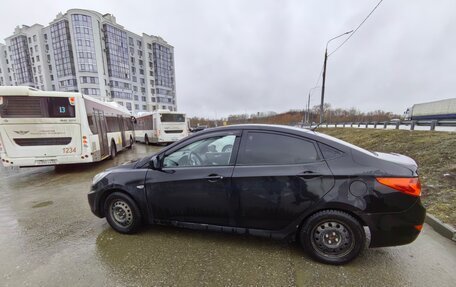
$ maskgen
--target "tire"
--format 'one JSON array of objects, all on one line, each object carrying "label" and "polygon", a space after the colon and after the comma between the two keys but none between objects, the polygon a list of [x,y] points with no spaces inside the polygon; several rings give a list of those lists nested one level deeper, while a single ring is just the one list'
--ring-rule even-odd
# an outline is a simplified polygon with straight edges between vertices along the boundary
[{"label": "tire", "polygon": [[145,144],[148,145],[150,144],[149,139],[147,133],[145,136]]},{"label": "tire", "polygon": [[134,143],[134,141],[132,137],[130,135],[130,140],[129,144],[128,149],[131,149]]},{"label": "tire", "polygon": [[316,260],[323,263],[335,265],[345,264],[356,258],[364,248],[366,239],[363,227],[354,217],[344,212],[335,210],[325,210],[316,213],[308,218],[304,223],[299,234],[299,240],[301,244],[311,257]]},{"label": "tire", "polygon": [[110,158],[113,159],[115,158],[117,154],[116,147],[115,143],[113,142],[111,142],[110,151]]},{"label": "tire", "polygon": [[104,213],[109,224],[113,229],[120,233],[128,234],[132,234],[137,232],[140,228],[142,224],[142,220],[140,211],[138,207],[134,201],[127,195],[123,193],[119,192],[114,192],[107,197],[104,203]]}]

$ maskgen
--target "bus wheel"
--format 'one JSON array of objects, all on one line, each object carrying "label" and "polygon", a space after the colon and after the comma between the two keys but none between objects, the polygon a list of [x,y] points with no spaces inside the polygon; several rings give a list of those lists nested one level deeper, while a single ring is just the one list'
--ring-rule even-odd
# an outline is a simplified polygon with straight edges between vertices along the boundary
[{"label": "bus wheel", "polygon": [[115,158],[117,153],[115,144],[114,143],[114,142],[111,143],[110,152],[110,158],[113,159]]},{"label": "bus wheel", "polygon": [[131,149],[134,143],[133,139],[130,135],[130,142],[128,148]]},{"label": "bus wheel", "polygon": [[145,136],[145,144],[148,145],[149,145],[149,141],[147,133]]}]

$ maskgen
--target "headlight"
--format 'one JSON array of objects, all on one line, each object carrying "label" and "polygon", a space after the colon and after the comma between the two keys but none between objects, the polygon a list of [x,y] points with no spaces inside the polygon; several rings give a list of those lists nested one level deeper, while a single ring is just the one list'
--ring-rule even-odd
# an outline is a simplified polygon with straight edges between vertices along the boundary
[{"label": "headlight", "polygon": [[99,173],[94,176],[92,183],[92,185],[95,185],[97,183],[110,173],[110,171],[105,171],[100,173]]}]

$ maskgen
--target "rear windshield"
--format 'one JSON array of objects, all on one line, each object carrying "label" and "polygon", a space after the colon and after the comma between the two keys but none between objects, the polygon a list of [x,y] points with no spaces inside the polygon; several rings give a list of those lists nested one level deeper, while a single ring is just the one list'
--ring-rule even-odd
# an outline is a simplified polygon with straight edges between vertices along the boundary
[{"label": "rear windshield", "polygon": [[161,122],[185,122],[185,118],[184,114],[161,114]]},{"label": "rear windshield", "polygon": [[0,102],[0,117],[3,118],[75,118],[75,106],[71,104],[68,97],[40,97],[18,96],[5,96]]},{"label": "rear windshield", "polygon": [[357,146],[347,142],[334,137],[330,136],[329,135],[317,132],[314,133],[323,138],[324,138],[328,139],[342,145],[344,145],[350,148],[354,149],[358,151],[372,156],[376,156],[376,154],[372,152]]}]

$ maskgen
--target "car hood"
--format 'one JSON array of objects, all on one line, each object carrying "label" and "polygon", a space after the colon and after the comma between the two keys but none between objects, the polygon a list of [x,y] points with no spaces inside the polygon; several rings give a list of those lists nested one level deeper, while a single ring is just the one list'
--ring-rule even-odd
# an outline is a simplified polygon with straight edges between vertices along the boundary
[{"label": "car hood", "polygon": [[407,156],[395,153],[391,153],[375,152],[375,155],[380,159],[395,163],[406,167],[415,172],[417,171],[417,163],[411,158]]},{"label": "car hood", "polygon": [[131,169],[135,168],[137,164],[141,159],[134,159],[136,160],[131,160],[123,163],[117,166],[113,167],[107,169],[107,171],[111,171],[123,169]]}]

